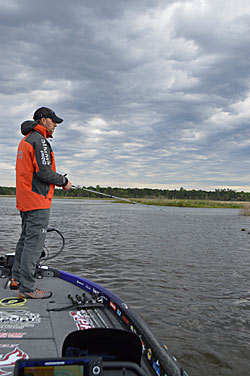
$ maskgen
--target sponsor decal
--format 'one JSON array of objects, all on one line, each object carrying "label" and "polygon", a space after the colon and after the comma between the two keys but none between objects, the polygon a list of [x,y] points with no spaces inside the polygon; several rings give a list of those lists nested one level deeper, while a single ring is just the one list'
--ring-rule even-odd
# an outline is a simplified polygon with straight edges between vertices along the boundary
[{"label": "sponsor decal", "polygon": [[122,319],[127,323],[125,324],[129,325],[129,322],[127,318],[123,315],[122,314]]},{"label": "sponsor decal", "polygon": [[47,143],[45,139],[41,139],[43,149],[41,150],[40,151],[41,161],[43,165],[48,165],[52,164],[50,162],[50,157],[48,151],[48,147]]},{"label": "sponsor decal", "polygon": [[140,339],[142,344],[143,350],[142,348],[143,353],[146,349],[145,344],[141,336],[139,336]]},{"label": "sponsor decal", "polygon": [[26,303],[27,299],[26,298],[12,297],[8,297],[10,298],[5,298],[1,300],[0,301],[0,305],[1,307],[12,308],[22,306]]},{"label": "sponsor decal", "polygon": [[121,316],[122,313],[121,312],[117,307],[117,315],[120,316]]},{"label": "sponsor decal", "polygon": [[151,360],[152,356],[152,352],[151,348],[148,348],[147,355],[148,360]]},{"label": "sponsor decal", "polygon": [[79,331],[80,330],[84,330],[93,328],[94,326],[93,322],[87,312],[82,311],[72,312],[73,311],[69,312],[70,315],[74,320]]},{"label": "sponsor decal", "polygon": [[134,327],[132,326],[134,325],[130,325],[130,330],[134,333],[136,334],[136,331]]},{"label": "sponsor decal", "polygon": [[16,347],[19,345],[17,344],[0,344],[0,348],[11,348]]},{"label": "sponsor decal", "polygon": [[116,306],[111,300],[110,302],[110,306],[115,312],[116,310]]},{"label": "sponsor decal", "polygon": [[78,280],[77,279],[76,284],[83,286],[86,285],[84,283]]},{"label": "sponsor decal", "polygon": [[[18,333],[20,332],[1,332],[0,335],[0,339],[3,338],[16,338],[20,339],[27,334],[23,332]],[[1,348],[1,344],[0,346]]]},{"label": "sponsor decal", "polygon": [[153,367],[157,374],[158,375],[160,376],[161,374],[160,369],[160,365],[158,360],[153,362]]},{"label": "sponsor decal", "polygon": [[12,351],[6,354],[0,354],[0,375],[2,376],[6,376],[12,374],[13,370],[14,369],[7,369],[9,368],[13,368],[17,360],[22,359],[27,359],[28,357],[28,355],[18,347],[15,347]]},{"label": "sponsor decal", "polygon": [[41,322],[41,318],[39,313],[33,313],[29,311],[20,310],[17,310],[13,311],[0,311],[0,328],[1,330],[6,329],[18,329],[18,330],[26,328],[33,327],[37,324]]}]

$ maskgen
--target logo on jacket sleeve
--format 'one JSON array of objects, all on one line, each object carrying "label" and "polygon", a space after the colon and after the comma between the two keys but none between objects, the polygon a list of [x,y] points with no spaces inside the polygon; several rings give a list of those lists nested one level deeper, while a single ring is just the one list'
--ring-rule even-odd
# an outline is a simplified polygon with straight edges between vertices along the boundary
[{"label": "logo on jacket sleeve", "polygon": [[23,157],[23,151],[21,150],[19,150],[17,154],[18,159],[22,159]]},{"label": "logo on jacket sleeve", "polygon": [[42,164],[45,165],[49,165],[51,164],[50,157],[48,150],[48,146],[46,141],[45,139],[41,139],[42,145],[42,150],[40,150],[41,160]]}]

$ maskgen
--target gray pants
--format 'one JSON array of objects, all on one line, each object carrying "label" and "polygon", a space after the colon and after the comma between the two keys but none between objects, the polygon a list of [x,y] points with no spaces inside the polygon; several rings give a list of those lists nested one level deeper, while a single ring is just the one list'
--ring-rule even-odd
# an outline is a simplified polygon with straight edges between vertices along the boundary
[{"label": "gray pants", "polygon": [[22,231],[16,247],[15,259],[12,271],[12,278],[20,282],[20,292],[29,292],[35,290],[35,276],[36,266],[42,253],[47,231],[49,221],[50,209],[40,209],[24,212],[20,211],[20,215],[22,220]]}]

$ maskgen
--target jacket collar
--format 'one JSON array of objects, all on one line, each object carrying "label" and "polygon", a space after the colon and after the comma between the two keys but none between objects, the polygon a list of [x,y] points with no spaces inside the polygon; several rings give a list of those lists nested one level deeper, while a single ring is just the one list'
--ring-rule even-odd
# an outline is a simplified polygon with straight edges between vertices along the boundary
[{"label": "jacket collar", "polygon": [[43,126],[39,124],[38,124],[34,127],[34,131],[35,130],[41,134],[47,139],[48,137],[52,137],[52,134]]}]

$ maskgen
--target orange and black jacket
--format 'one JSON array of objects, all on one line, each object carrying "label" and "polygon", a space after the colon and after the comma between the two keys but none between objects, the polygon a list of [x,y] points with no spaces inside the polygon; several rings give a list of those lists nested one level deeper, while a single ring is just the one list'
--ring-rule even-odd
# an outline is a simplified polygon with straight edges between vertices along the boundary
[{"label": "orange and black jacket", "polygon": [[66,177],[60,174],[56,173],[56,169],[54,155],[50,144],[46,138],[52,136],[48,130],[36,122],[32,121],[25,121],[21,126],[21,133],[25,136],[20,143],[18,149],[16,163],[16,206],[21,211],[27,211],[39,209],[45,209],[50,208],[52,199],[54,193],[55,185],[60,186],[65,186],[68,181]]}]

